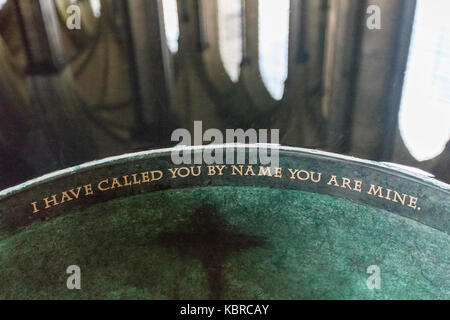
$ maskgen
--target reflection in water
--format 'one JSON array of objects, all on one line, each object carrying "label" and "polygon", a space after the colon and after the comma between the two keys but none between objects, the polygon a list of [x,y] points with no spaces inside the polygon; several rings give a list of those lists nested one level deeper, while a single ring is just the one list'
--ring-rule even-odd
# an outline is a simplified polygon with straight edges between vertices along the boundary
[{"label": "reflection in water", "polygon": [[[268,90],[273,97],[278,100],[282,98],[284,89],[284,83],[287,77],[289,20],[289,0],[272,1],[270,0],[259,0],[259,64],[262,78]],[[242,43],[242,2],[239,0],[218,0],[218,15],[219,37],[220,54],[225,69],[233,82],[238,81],[243,52]],[[170,50],[174,53],[178,51],[179,28],[178,21],[177,5],[176,0],[163,0],[165,29],[167,39]]]},{"label": "reflection in water", "polygon": [[[101,16],[101,0],[89,0],[89,3],[93,13],[96,18],[97,16],[97,18]],[[71,3],[76,5],[77,4],[81,1],[79,0],[70,0]],[[0,8],[1,6],[1,1],[3,0],[0,0]]]},{"label": "reflection in water", "polygon": [[290,5],[289,0],[281,0],[277,1],[269,0],[259,0],[259,29],[258,33],[259,39],[259,62],[261,71],[261,75],[268,90],[274,98],[278,100],[282,98],[284,89],[284,83],[287,77],[287,73],[289,21],[289,11]]},{"label": "reflection in water", "polygon": [[237,82],[239,77],[240,69],[240,64],[242,60],[242,5],[241,0],[218,0],[218,19],[219,37],[220,55],[225,69],[233,82]]},{"label": "reflection in water", "polygon": [[444,149],[446,144],[450,137],[450,29],[447,15],[450,10],[450,2],[446,0],[438,0],[432,1],[418,0],[417,9],[405,82],[401,107],[399,115],[399,125],[401,134],[408,149],[415,158],[420,161],[431,159],[439,155]]},{"label": "reflection in water", "polygon": [[165,30],[168,46],[171,52],[175,54],[178,50],[179,30],[178,12],[177,5],[177,0],[163,0],[163,12],[164,18]]},{"label": "reflection in water", "polygon": [[264,239],[259,237],[240,232],[233,226],[228,224],[220,215],[218,210],[215,205],[206,204],[196,210],[194,215],[185,227],[186,230],[180,230],[176,232],[162,232],[157,239],[157,244],[164,247],[175,248],[184,256],[188,256],[198,259],[201,263],[207,274],[209,288],[211,293],[210,299],[220,299],[224,288],[223,266],[226,262],[229,256],[251,249],[264,247],[266,243]]}]

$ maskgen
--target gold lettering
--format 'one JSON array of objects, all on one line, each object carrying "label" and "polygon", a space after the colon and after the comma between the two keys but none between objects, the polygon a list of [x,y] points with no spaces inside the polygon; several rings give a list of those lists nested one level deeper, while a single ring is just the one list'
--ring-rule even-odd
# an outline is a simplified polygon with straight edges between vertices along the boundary
[{"label": "gold lettering", "polygon": [[37,207],[37,202],[35,202],[31,203],[31,204],[33,208],[33,213],[38,213],[39,211],[39,209]]},{"label": "gold lettering", "polygon": [[[178,171],[178,175],[182,178],[184,178],[190,175],[191,172],[190,171],[187,167],[181,167],[183,168],[179,168]],[[181,172],[183,169],[185,172],[183,175]]]},{"label": "gold lettering", "polygon": [[391,189],[386,189],[387,191],[387,193],[385,197],[387,200],[391,200],[390,196],[392,191]]},{"label": "gold lettering", "polygon": [[237,175],[236,172],[240,174],[238,175],[241,175],[242,177],[243,173],[243,165],[238,166],[241,168],[239,169],[234,165],[232,165],[232,173],[233,177],[235,175]]},{"label": "gold lettering", "polygon": [[[163,176],[163,172],[159,170],[155,170],[157,171],[153,171],[151,172],[152,180],[152,181],[156,181],[160,180]],[[155,177],[155,174],[159,174],[159,176],[157,177]]]},{"label": "gold lettering", "polygon": [[78,187],[76,190],[78,191],[75,193],[74,189],[69,190],[69,191],[75,199],[78,199],[81,189],[81,187]]},{"label": "gold lettering", "polygon": [[321,181],[321,175],[322,175],[321,173],[317,173],[318,175],[318,176],[315,180],[314,178],[314,174],[316,174],[315,172],[311,172],[311,180],[315,183],[317,183]]},{"label": "gold lettering", "polygon": [[258,176],[272,176],[271,169],[270,167],[265,167],[261,166],[259,171]]},{"label": "gold lettering", "polygon": [[[308,172],[304,170],[299,170],[297,174],[297,178],[302,181],[305,181],[310,179],[310,177],[309,172]],[[305,175],[305,177],[302,177],[301,174],[304,173]]]},{"label": "gold lettering", "polygon": [[418,199],[419,198],[415,197],[410,196],[410,201],[408,205],[410,207],[414,209],[418,208],[417,207],[417,203]]},{"label": "gold lettering", "polygon": [[208,166],[208,176],[212,176],[217,174],[216,173],[215,166]]},{"label": "gold lettering", "polygon": [[149,183],[150,181],[149,173],[148,171],[146,172],[142,172],[141,175],[142,179],[142,183]]},{"label": "gold lettering", "polygon": [[45,209],[48,209],[53,206],[57,206],[60,204],[57,202],[56,195],[52,195],[51,198],[51,200],[49,200],[49,197],[48,197],[44,199],[45,205]]},{"label": "gold lettering", "polygon": [[351,180],[348,178],[343,177],[342,180],[342,186],[340,187],[345,188],[347,188],[351,190],[352,189],[350,185]]},{"label": "gold lettering", "polygon": [[282,168],[277,168],[279,167],[275,168],[275,172],[274,177],[278,178],[282,178]]},{"label": "gold lettering", "polygon": [[368,194],[376,196],[377,195],[379,196],[377,197],[383,198],[382,189],[384,189],[380,186],[376,186],[372,184],[371,184],[370,188],[368,192]]},{"label": "gold lettering", "polygon": [[394,198],[391,200],[394,202],[398,202],[397,199],[401,201],[399,202],[403,205],[405,205],[406,200],[406,196],[408,195],[405,194],[401,195],[396,191],[394,191]]},{"label": "gold lettering", "polygon": [[91,195],[95,194],[94,193],[92,189],[92,184],[89,184],[84,186],[85,192],[85,196]]},{"label": "gold lettering", "polygon": [[128,181],[128,176],[124,176],[122,177],[124,181],[124,186],[131,186],[132,184],[132,182],[130,181]]},{"label": "gold lettering", "polygon": [[172,179],[175,179],[176,177],[176,175],[178,168],[170,169],[171,168],[167,169],[172,173]]},{"label": "gold lettering", "polygon": [[118,178],[113,178],[113,183],[112,181],[111,189],[120,188],[122,188],[123,187],[121,183],[119,182]]},{"label": "gold lettering", "polygon": [[[199,176],[201,173],[201,166],[197,166],[197,167],[191,167],[191,174],[194,176]],[[197,169],[197,172],[195,172],[195,168]]]},{"label": "gold lettering", "polygon": [[292,170],[293,169],[288,169],[291,174],[291,179],[293,180],[295,179],[295,175],[298,171],[298,169]]},{"label": "gold lettering", "polygon": [[247,165],[247,169],[244,175],[247,176],[249,175],[249,171],[250,173],[250,175],[255,176],[256,175],[253,170],[253,168],[250,164],[248,167]]},{"label": "gold lettering", "polygon": [[221,176],[223,175],[223,170],[226,166],[224,165],[220,165],[222,166],[216,166],[216,167],[218,171],[218,175]]},{"label": "gold lettering", "polygon": [[333,175],[329,182],[326,184],[331,185],[333,182],[334,184],[334,186],[339,186],[338,182],[337,181],[337,177],[334,175]]},{"label": "gold lettering", "polygon": [[362,181],[358,180],[356,180],[354,181],[355,185],[355,186],[353,190],[358,192],[362,192]]},{"label": "gold lettering", "polygon": [[288,168],[290,169],[288,169],[291,174],[291,179],[295,179],[295,175],[298,171],[298,169],[295,169],[295,170]]},{"label": "gold lettering", "polygon": [[110,189],[109,187],[103,187],[103,184],[107,184],[109,183],[109,179],[105,179],[105,180],[100,181],[98,185],[98,190],[102,191],[106,191]]},{"label": "gold lettering", "polygon": [[[223,165],[220,165],[222,166],[215,165],[217,166],[208,166],[208,174],[209,176],[213,176],[217,174],[220,176],[224,175],[223,174],[223,169],[227,166]],[[217,173],[216,171],[217,169]]]},{"label": "gold lettering", "polygon": [[141,180],[138,180],[137,178],[137,174],[132,174],[133,180],[133,185],[140,184],[141,184]]},{"label": "gold lettering", "polygon": [[71,201],[73,200],[68,194],[65,190],[63,193],[62,191],[62,196],[60,204],[65,203],[67,201]]}]

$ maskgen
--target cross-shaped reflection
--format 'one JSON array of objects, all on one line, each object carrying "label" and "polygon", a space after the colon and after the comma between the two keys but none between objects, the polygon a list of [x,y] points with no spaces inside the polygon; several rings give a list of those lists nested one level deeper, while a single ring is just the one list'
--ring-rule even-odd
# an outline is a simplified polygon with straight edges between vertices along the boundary
[{"label": "cross-shaped reflection", "polygon": [[209,287],[211,294],[211,299],[220,299],[223,288],[223,282],[222,267],[228,256],[235,253],[252,248],[263,247],[265,242],[262,238],[242,233],[233,226],[227,224],[225,220],[218,214],[216,206],[208,204],[197,209],[189,222],[183,226],[183,230],[178,232],[164,232],[160,234],[157,240],[157,244],[166,247],[175,247],[182,253],[198,259],[201,263],[207,274]]}]

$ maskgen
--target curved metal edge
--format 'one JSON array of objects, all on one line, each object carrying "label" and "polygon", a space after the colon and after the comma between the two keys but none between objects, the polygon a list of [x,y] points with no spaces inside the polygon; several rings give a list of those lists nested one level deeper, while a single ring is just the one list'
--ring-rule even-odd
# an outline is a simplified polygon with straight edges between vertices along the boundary
[{"label": "curved metal edge", "polygon": [[114,156],[92,161],[57,171],[55,171],[6,189],[0,192],[0,201],[10,197],[25,190],[29,189],[45,182],[49,182],[70,175],[113,164],[119,164],[129,160],[136,159],[150,158],[167,155],[174,151],[187,150],[195,151],[196,150],[207,150],[219,148],[228,149],[242,148],[255,149],[262,147],[271,148],[276,148],[281,151],[306,155],[311,155],[333,160],[346,161],[365,166],[375,170],[383,171],[388,170],[390,174],[394,174],[407,179],[422,183],[426,183],[450,193],[450,185],[435,179],[419,169],[411,168],[394,164],[378,162],[370,160],[360,159],[355,157],[332,153],[318,150],[259,143],[257,144],[216,144],[193,146],[180,146],[123,154],[118,156]]}]

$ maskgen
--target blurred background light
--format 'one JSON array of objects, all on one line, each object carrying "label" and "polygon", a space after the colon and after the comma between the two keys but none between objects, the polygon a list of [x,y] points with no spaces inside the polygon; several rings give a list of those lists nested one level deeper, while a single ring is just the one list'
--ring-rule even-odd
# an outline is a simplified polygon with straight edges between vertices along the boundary
[{"label": "blurred background light", "polygon": [[242,61],[243,52],[242,47],[242,5],[241,0],[218,0],[218,16],[219,38],[220,55],[225,69],[232,81],[237,82],[239,78],[240,70],[240,65]]},{"label": "blurred background light", "polygon": [[450,137],[450,27],[448,23],[448,15],[450,11],[450,0],[436,0],[432,1],[418,0],[417,5],[413,33],[399,116],[399,126],[401,135],[411,155],[420,161],[429,160],[441,154]]},{"label": "blurred background light", "polygon": [[280,0],[276,1],[270,0],[259,0],[259,33],[259,62],[261,75],[267,89],[275,99],[280,100],[283,96],[285,81],[287,77],[288,69],[288,47],[289,25],[289,16],[290,0]]},{"label": "blurred background light", "polygon": [[163,0],[163,12],[164,18],[165,30],[168,46],[171,52],[175,54],[178,50],[179,28],[177,1],[175,0]]}]

